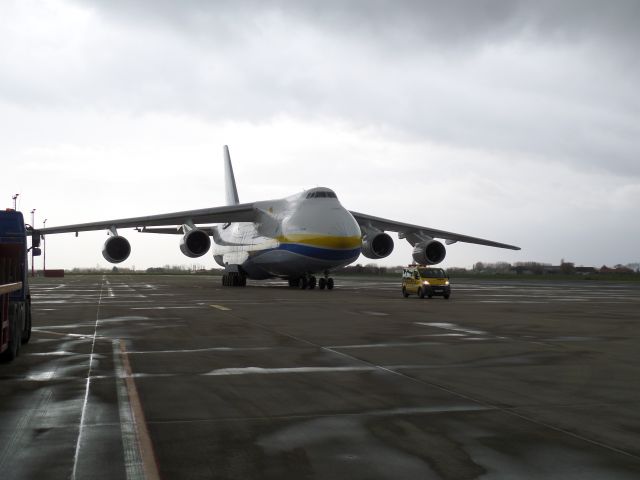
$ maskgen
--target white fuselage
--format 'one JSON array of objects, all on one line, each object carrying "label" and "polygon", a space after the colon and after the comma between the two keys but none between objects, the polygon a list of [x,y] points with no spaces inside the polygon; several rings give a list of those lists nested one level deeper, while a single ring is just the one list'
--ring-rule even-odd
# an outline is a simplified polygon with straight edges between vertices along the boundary
[{"label": "white fuselage", "polygon": [[354,262],[360,255],[362,240],[360,227],[350,212],[343,207],[331,190],[324,188],[315,188],[287,198],[256,203],[255,208],[260,212],[259,221],[227,224],[214,227],[213,256],[220,266],[238,265],[249,278],[258,279],[273,277],[295,278],[304,275],[327,271]]}]

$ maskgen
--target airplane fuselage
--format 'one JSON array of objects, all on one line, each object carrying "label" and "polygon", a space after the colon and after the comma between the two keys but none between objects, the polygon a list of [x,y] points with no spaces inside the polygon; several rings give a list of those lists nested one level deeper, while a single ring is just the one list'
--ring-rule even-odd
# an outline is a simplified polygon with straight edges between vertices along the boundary
[{"label": "airplane fuselage", "polygon": [[356,261],[360,254],[370,259],[380,259],[388,257],[394,249],[394,241],[387,232],[394,232],[413,247],[412,260],[421,265],[434,265],[443,261],[446,255],[446,246],[436,238],[445,240],[447,245],[462,242],[516,250],[520,247],[485,239],[379,217],[345,209],[331,189],[318,187],[281,199],[244,203],[240,203],[228,147],[223,146],[226,202],[225,206],[67,225],[42,229],[38,233],[42,235],[107,229],[110,233],[102,248],[102,256],[111,263],[121,263],[129,257],[131,247],[127,239],[117,233],[120,228],[133,228],[146,233],[182,235],[179,245],[180,251],[189,258],[202,257],[212,248],[215,261],[224,268],[222,286],[245,286],[247,277],[256,280],[276,277],[287,278],[291,287],[329,289],[335,286],[329,272]]},{"label": "airplane fuselage", "polygon": [[214,227],[213,238],[213,256],[220,266],[239,265],[249,278],[260,279],[275,277],[299,277],[302,273],[311,274],[326,271],[352,263],[361,253],[362,235],[359,225],[350,212],[341,205],[334,192],[325,188],[314,188],[293,196],[277,200],[257,202],[254,207],[260,212],[258,221],[227,224]]}]

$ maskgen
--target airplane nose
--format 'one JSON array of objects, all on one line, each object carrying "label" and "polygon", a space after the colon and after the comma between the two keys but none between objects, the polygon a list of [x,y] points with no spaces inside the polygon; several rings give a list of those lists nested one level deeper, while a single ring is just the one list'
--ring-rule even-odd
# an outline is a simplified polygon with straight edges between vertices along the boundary
[{"label": "airplane nose", "polygon": [[361,237],[361,232],[360,228],[358,224],[352,215],[348,211],[343,209],[343,211],[337,220],[337,235],[341,237],[349,238],[356,237]]},{"label": "airplane nose", "polygon": [[326,243],[326,247],[345,249],[359,248],[361,244],[361,232],[358,224],[349,211],[340,206],[329,209],[325,209],[321,211],[309,208],[301,209],[283,223],[283,232],[288,238],[301,237],[307,237],[315,242]]}]

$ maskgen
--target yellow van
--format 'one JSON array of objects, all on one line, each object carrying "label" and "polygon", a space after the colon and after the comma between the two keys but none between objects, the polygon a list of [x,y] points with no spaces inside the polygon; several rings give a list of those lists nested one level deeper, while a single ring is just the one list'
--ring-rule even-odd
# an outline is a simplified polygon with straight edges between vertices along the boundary
[{"label": "yellow van", "polygon": [[406,298],[411,294],[415,294],[422,298],[426,297],[431,298],[435,295],[443,296],[445,299],[449,299],[451,290],[448,276],[444,269],[418,265],[411,265],[403,269],[402,280],[402,295]]}]

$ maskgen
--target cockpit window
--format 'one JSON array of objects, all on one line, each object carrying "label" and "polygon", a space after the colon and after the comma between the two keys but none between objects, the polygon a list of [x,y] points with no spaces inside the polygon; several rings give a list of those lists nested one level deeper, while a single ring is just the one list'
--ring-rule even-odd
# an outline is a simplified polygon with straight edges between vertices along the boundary
[{"label": "cockpit window", "polygon": [[313,191],[315,192],[310,192],[306,197],[307,199],[316,198],[337,198],[336,194],[334,192],[330,191]]}]

